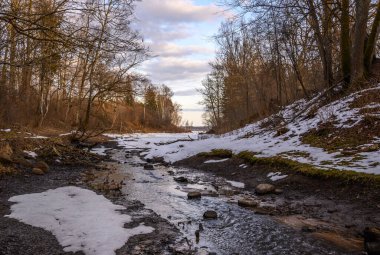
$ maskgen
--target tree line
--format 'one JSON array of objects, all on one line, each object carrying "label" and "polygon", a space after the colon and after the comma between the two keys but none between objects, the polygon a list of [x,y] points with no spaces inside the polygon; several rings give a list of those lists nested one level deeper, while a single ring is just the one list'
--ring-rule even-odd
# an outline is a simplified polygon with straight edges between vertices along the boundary
[{"label": "tree line", "polygon": [[376,51],[379,47],[378,39],[380,20],[380,1],[361,0],[225,0],[224,4],[234,11],[235,17],[223,23],[214,39],[218,47],[216,59],[211,63],[211,71],[203,82],[201,92],[203,96],[202,104],[206,107],[205,122],[221,132],[239,127],[251,121],[265,117],[299,98],[308,98],[314,93],[341,83],[341,91],[365,84],[372,78],[372,74],[376,68]]},{"label": "tree line", "polygon": [[108,128],[117,126],[121,129],[126,127],[137,128],[146,126],[157,127],[164,125],[175,125],[179,120],[179,106],[174,104],[171,98],[173,94],[167,86],[156,86],[144,76],[136,72],[136,66],[149,58],[149,49],[144,45],[142,36],[133,28],[135,0],[87,0],[83,1],[67,0],[0,0],[0,121],[10,124],[17,123],[21,125],[46,126],[50,125],[71,126],[83,131],[95,127]]}]

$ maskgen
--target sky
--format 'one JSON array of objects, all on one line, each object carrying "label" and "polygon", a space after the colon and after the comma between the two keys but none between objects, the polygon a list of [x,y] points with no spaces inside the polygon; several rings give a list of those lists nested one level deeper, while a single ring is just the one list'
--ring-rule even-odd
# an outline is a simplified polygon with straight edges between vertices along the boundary
[{"label": "sky", "polygon": [[196,90],[201,87],[201,83],[210,70],[209,63],[215,58],[215,45],[211,37],[216,34],[221,23],[228,15],[216,0],[143,0],[136,4],[137,29],[142,33],[145,42],[150,48],[151,52],[155,57],[143,63],[140,70],[150,78],[154,84],[164,84],[170,87],[174,93],[174,101],[180,104],[183,110],[182,115],[183,121],[187,120],[197,126],[202,124],[202,119],[203,107],[199,103],[203,97]]}]

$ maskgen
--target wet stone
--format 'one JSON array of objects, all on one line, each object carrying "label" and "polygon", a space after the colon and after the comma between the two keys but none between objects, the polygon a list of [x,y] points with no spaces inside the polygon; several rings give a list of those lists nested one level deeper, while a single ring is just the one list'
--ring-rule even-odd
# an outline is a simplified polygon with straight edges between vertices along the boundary
[{"label": "wet stone", "polygon": [[301,232],[310,233],[315,232],[315,229],[309,226],[303,226],[301,230],[303,231]]},{"label": "wet stone", "polygon": [[374,254],[380,254],[380,228],[376,227],[368,227],[364,229],[363,234],[365,243],[365,247],[367,252],[369,255]]},{"label": "wet stone", "polygon": [[279,195],[283,193],[283,190],[281,189],[275,189],[273,193],[277,195]]},{"label": "wet stone", "polygon": [[274,192],[275,190],[275,186],[271,184],[263,183],[264,184],[260,184],[256,186],[255,190],[257,194],[262,195],[268,194]]},{"label": "wet stone", "polygon": [[212,210],[209,210],[207,211],[203,214],[203,217],[206,219],[217,219],[218,215],[216,214],[218,213]]},{"label": "wet stone", "polygon": [[44,175],[44,171],[38,168],[33,168],[32,171],[33,174],[38,175]]},{"label": "wet stone", "polygon": [[154,166],[151,164],[145,164],[144,166],[144,170],[154,170]]},{"label": "wet stone", "polygon": [[244,207],[254,207],[258,206],[258,202],[254,200],[250,199],[239,199],[238,201],[238,205]]},{"label": "wet stone", "polygon": [[272,212],[267,208],[258,207],[254,209],[255,214],[262,215],[270,215]]},{"label": "wet stone", "polygon": [[200,199],[202,195],[200,192],[189,192],[187,195],[188,199]]},{"label": "wet stone", "polygon": [[173,179],[177,182],[183,183],[187,183],[188,181],[189,180],[185,177],[181,176],[180,177],[176,177]]},{"label": "wet stone", "polygon": [[365,249],[368,255],[379,255],[380,253],[380,241],[376,242],[366,242],[365,245]]}]

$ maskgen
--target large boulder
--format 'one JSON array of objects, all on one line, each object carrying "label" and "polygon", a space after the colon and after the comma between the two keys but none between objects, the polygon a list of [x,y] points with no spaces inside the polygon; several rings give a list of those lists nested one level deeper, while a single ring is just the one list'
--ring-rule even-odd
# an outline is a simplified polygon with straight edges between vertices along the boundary
[{"label": "large boulder", "polygon": [[365,245],[365,249],[368,255],[380,255],[380,242],[366,242]]},{"label": "large boulder", "polygon": [[9,144],[6,142],[0,142],[0,161],[5,162],[11,162],[12,160],[13,151]]},{"label": "large boulder", "polygon": [[365,248],[366,251],[368,255],[380,255],[380,228],[374,227],[372,228],[367,228],[364,230]]},{"label": "large boulder", "polygon": [[271,193],[275,191],[275,186],[271,184],[263,183],[264,184],[260,184],[256,186],[255,190],[258,195],[263,195]]}]

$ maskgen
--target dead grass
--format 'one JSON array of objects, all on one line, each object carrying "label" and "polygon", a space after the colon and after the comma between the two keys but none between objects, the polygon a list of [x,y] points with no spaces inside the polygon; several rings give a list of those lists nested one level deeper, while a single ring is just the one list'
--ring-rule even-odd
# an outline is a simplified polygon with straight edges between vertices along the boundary
[{"label": "dead grass", "polygon": [[262,122],[260,126],[260,128],[264,129],[269,128],[274,128],[280,125],[284,120],[282,117],[275,115],[271,116],[273,117],[267,118],[267,120]]},{"label": "dead grass", "polygon": [[358,124],[351,128],[337,128],[330,122],[321,125],[316,129],[312,129],[307,133],[302,136],[302,142],[309,144],[314,147],[322,148],[328,151],[336,151],[340,149],[349,149],[356,148],[362,145],[367,144],[372,142],[374,137],[380,137],[380,120],[376,116],[370,115],[364,115],[363,120]]},{"label": "dead grass", "polygon": [[19,173],[19,169],[18,171],[17,169],[10,166],[3,166],[0,162],[0,176],[5,175],[13,175]]},{"label": "dead grass", "polygon": [[281,168],[283,171],[287,171],[289,173],[295,173],[314,178],[321,179],[336,179],[347,184],[352,183],[357,183],[369,185],[380,186],[380,176],[378,175],[362,173],[349,170],[340,170],[331,168],[327,169],[321,169],[310,164],[302,163],[292,160],[283,158],[279,156],[264,158],[255,157],[253,153],[247,151],[239,153],[235,156],[255,165],[259,165],[277,167]]},{"label": "dead grass", "polygon": [[351,108],[361,108],[372,103],[380,103],[380,95],[379,91],[368,91],[366,92],[365,92],[359,97],[354,100],[350,105]]},{"label": "dead grass", "polygon": [[233,154],[231,150],[219,149],[214,149],[209,152],[204,152],[197,154],[197,156],[210,157],[228,158],[230,158],[234,155]]}]

